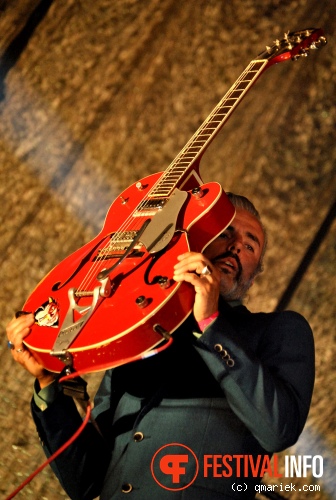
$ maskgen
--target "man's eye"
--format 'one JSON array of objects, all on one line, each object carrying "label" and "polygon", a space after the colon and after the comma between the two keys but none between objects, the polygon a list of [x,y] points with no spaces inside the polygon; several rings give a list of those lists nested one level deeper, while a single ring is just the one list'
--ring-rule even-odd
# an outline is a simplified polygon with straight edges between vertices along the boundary
[{"label": "man's eye", "polygon": [[222,233],[222,235],[221,233],[219,237],[225,239],[228,237],[226,233]]},{"label": "man's eye", "polygon": [[254,249],[251,245],[247,244],[246,243],[246,247],[249,251],[254,252]]}]

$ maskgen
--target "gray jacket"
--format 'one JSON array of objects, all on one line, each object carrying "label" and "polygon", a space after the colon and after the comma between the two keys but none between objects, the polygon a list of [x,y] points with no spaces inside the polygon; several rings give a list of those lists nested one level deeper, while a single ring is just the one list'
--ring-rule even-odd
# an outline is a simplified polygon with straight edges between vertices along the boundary
[{"label": "gray jacket", "polygon": [[[304,426],[310,406],[314,380],[314,347],[311,329],[303,317],[294,312],[272,313],[251,313],[243,306],[232,308],[221,300],[219,316],[198,339],[194,334],[195,326],[191,317],[174,334],[174,342],[170,348],[156,356],[106,372],[95,400],[94,414],[102,436],[90,424],[72,446],[59,457],[53,465],[54,470],[70,497],[79,500],[92,499],[99,495],[102,500],[124,499],[127,492],[133,500],[159,499],[164,500],[207,500],[255,498],[255,485],[261,482],[262,464],[267,464],[272,453],[285,449],[296,442]],[[80,426],[80,418],[71,399],[60,393],[56,400],[43,413],[32,403],[33,415],[47,456],[55,450]]]}]

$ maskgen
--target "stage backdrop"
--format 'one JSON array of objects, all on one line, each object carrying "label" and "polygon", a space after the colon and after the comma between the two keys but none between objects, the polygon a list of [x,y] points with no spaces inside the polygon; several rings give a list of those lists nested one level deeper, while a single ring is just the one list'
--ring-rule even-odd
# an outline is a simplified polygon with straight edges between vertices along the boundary
[{"label": "stage backdrop", "polygon": [[[259,208],[268,231],[269,245],[264,272],[256,281],[250,292],[247,305],[253,310],[273,311],[279,303],[334,202],[335,192],[335,92],[336,58],[335,35],[335,2],[328,0],[200,0],[192,1],[170,0],[80,0],[19,0],[0,3],[1,100],[0,105],[0,213],[1,218],[0,263],[1,376],[0,381],[0,495],[5,497],[44,460],[29,414],[32,380],[12,360],[6,348],[5,326],[37,283],[57,263],[99,232],[109,206],[122,190],[139,178],[166,168],[251,60],[286,32],[313,27],[324,28],[329,45],[295,62],[289,61],[270,68],[247,95],[201,160],[201,173],[205,181],[219,181],[224,188],[250,197]],[[325,472],[319,480],[313,477],[293,479],[296,485],[319,484],[321,492],[283,494],[290,499],[336,499],[334,488],[336,439],[335,426],[335,258],[335,223],[323,232],[295,288],[284,305],[305,315],[313,327],[316,341],[316,386],[308,424],[297,446],[285,453],[323,455]],[[67,498],[47,468],[17,498],[61,499]],[[92,395],[100,378],[99,374],[88,378]]]}]

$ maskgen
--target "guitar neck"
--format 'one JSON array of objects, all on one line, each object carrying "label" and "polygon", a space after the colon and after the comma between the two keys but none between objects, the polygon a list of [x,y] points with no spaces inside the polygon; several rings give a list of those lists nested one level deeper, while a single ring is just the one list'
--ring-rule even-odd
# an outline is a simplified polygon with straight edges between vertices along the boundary
[{"label": "guitar neck", "polygon": [[262,73],[269,62],[267,59],[252,60],[247,67],[195,133],[169,166],[151,192],[149,197],[169,197],[175,188],[179,186],[184,178],[193,168],[196,162],[201,156],[229,118],[232,113],[249,90]]},{"label": "guitar neck", "polygon": [[234,110],[265,69],[272,65],[289,59],[296,60],[301,57],[306,57],[311,49],[317,49],[325,45],[327,41],[322,29],[308,29],[299,31],[285,33],[283,40],[276,40],[273,46],[269,47],[246,67],[244,71],[207,118],[160,178],[149,194],[149,198],[169,197],[176,187],[183,187],[188,176],[197,170],[199,161],[201,156],[228,119]]}]

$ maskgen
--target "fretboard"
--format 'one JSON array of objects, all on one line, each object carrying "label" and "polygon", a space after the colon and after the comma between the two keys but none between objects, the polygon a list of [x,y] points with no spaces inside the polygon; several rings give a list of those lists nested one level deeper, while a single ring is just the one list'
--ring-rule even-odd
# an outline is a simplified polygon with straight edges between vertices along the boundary
[{"label": "fretboard", "polygon": [[247,67],[195,133],[169,166],[157,183],[150,192],[149,197],[153,198],[162,197],[169,197],[175,188],[179,186],[180,182],[191,169],[194,163],[204,152],[248,91],[253,85],[263,71],[268,62],[268,59],[252,60]]}]

